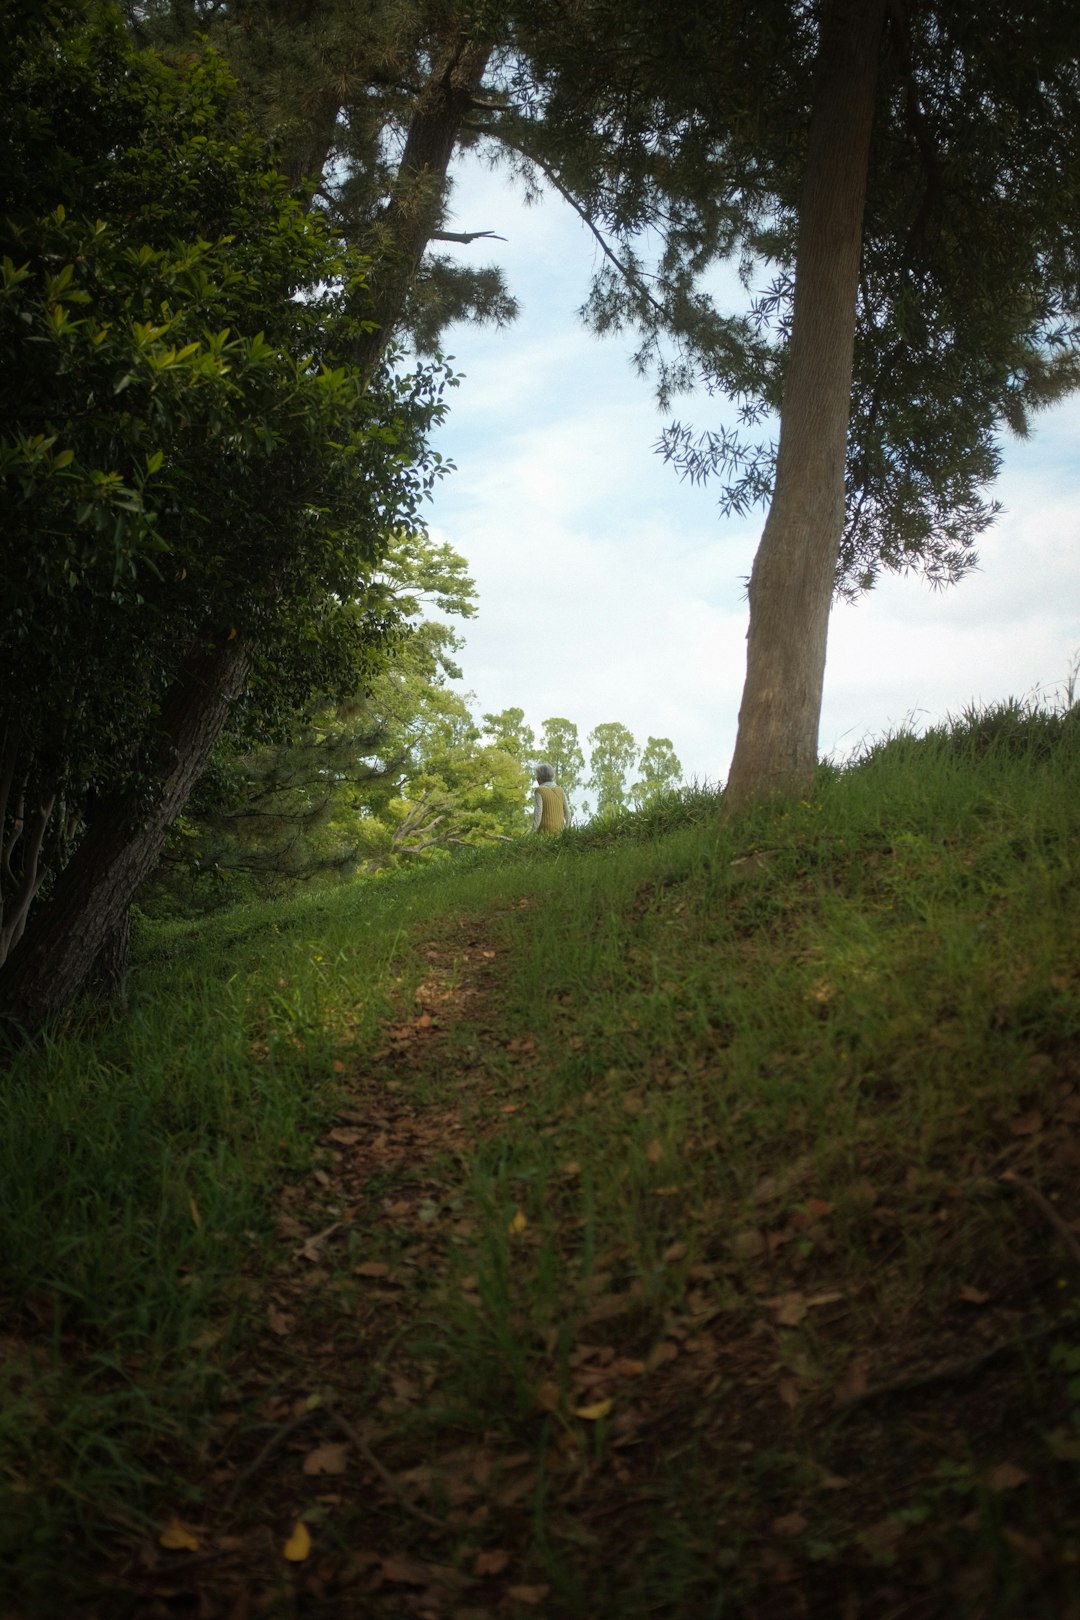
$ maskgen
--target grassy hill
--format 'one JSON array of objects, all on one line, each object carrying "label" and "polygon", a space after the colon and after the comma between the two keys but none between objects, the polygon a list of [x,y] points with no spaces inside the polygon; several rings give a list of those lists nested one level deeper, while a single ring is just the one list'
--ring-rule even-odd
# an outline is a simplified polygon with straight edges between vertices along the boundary
[{"label": "grassy hill", "polygon": [[4,1620],[255,1616],[729,1620],[1080,1617],[1080,718],[1009,705],[922,738],[894,737],[845,770],[825,770],[814,798],[723,822],[710,796],[685,794],[644,817],[190,925],[146,926],[125,1014],[92,1008],[10,1063],[0,1139],[0,1613]]}]

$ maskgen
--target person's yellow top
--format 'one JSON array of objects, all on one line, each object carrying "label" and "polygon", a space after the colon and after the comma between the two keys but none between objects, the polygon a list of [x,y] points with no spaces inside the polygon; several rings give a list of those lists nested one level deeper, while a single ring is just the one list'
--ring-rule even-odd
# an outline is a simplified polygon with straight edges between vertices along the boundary
[{"label": "person's yellow top", "polygon": [[542,800],[541,818],[536,831],[543,833],[557,833],[563,830],[567,821],[567,802],[563,791],[559,786],[551,784],[540,784],[535,790]]}]

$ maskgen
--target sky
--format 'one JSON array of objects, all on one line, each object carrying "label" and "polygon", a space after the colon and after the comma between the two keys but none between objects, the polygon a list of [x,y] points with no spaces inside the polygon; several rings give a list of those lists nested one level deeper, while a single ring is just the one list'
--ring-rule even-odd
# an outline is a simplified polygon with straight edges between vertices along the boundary
[{"label": "sky", "polygon": [[[632,336],[595,339],[577,316],[599,251],[585,227],[557,196],[523,208],[507,180],[472,163],[461,172],[452,201],[452,230],[494,230],[508,240],[443,249],[476,264],[499,263],[522,307],[516,323],[501,332],[457,325],[444,342],[463,378],[435,447],[457,467],[440,485],[428,514],[432,533],[465,555],[479,592],[479,615],[463,626],[462,689],[475,694],[478,714],[519,706],[537,731],[549,715],[575,720],[582,740],[599,722],[621,720],[643,744],[651,736],[671,739],[687,781],[721,783],[730,763],[745,665],[746,585],[764,516],[722,520],[714,488],[684,484],[652,449],[672,414],[703,428],[717,425],[718,405],[706,397],[677,400],[667,415],[658,414],[650,384],[631,367]],[[837,760],[903,725],[920,729],[973,704],[1060,690],[1080,649],[1080,398],[1038,417],[1031,439],[1010,442],[994,493],[1006,509],[979,544],[980,569],[949,590],[933,592],[919,577],[887,577],[855,606],[837,604],[832,617],[819,749]]]}]

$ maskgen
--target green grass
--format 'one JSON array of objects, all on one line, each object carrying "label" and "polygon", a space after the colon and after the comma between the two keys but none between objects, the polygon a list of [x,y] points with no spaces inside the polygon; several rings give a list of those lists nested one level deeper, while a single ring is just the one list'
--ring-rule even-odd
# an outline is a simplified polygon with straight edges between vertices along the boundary
[{"label": "green grass", "polygon": [[[346,1487],[338,1509],[301,1496],[271,1458],[225,1513],[227,1479],[274,1429],[265,1404],[324,1390],[380,1413],[378,1451],[396,1469],[427,1466],[443,1539],[382,1503],[375,1542],[467,1570],[486,1545],[509,1547],[517,1582],[546,1588],[546,1617],[782,1616],[796,1587],[814,1616],[1080,1614],[1078,1266],[1044,1207],[1075,1223],[1080,1032],[1080,721],[1015,703],[928,734],[888,738],[847,768],[823,767],[815,796],[724,821],[708,792],[675,795],[650,814],[203,922],[144,926],[127,1011],[84,1010],[13,1062],[0,1099],[1,1563],[20,1617],[153,1613],[127,1559],[174,1515],[246,1534],[269,1516],[307,1512],[331,1567],[368,1521]],[[427,1136],[358,1174],[326,1134],[341,1111]],[[471,1445],[491,1460],[485,1520],[455,1519],[445,1458]],[[286,1568],[264,1600],[273,1614],[353,1612],[300,1586]],[[315,1292],[297,1295],[296,1234],[332,1225]],[[462,1615],[539,1612],[490,1580],[457,1601]],[[394,1268],[398,1293],[374,1307],[354,1267],[371,1260]],[[459,998],[429,1049],[411,1022],[437,993]],[[302,1322],[280,1347],[266,1342],[271,1289]],[[363,1614],[404,1614],[392,1586],[369,1595]],[[994,1350],[959,1388],[940,1368]],[[1026,1477],[1006,1490],[992,1470],[1007,1462]]]}]

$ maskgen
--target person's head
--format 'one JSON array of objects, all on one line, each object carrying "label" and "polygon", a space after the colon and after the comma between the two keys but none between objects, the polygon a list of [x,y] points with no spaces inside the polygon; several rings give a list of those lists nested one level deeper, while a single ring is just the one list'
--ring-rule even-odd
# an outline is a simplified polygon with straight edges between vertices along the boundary
[{"label": "person's head", "polygon": [[537,766],[535,774],[537,783],[542,785],[553,782],[555,773],[552,766],[547,763],[543,763]]}]

